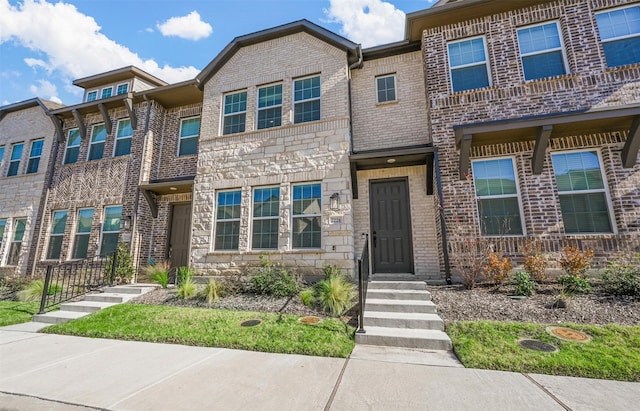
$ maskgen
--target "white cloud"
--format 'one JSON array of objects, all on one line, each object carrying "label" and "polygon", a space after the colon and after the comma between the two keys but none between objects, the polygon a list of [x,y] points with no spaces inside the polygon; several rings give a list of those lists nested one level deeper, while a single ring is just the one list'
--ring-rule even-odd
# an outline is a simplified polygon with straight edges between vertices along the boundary
[{"label": "white cloud", "polygon": [[46,99],[59,103],[63,103],[57,95],[58,94],[56,85],[46,80],[41,79],[37,81],[38,85],[30,85],[29,90],[33,95],[38,96],[47,96]]},{"label": "white cloud", "polygon": [[342,24],[341,33],[354,42],[361,43],[363,47],[370,47],[402,40],[404,35],[405,13],[397,8],[392,4],[381,0],[330,0],[330,8],[323,10],[331,22]]},{"label": "white cloud", "polygon": [[186,16],[176,17],[171,17],[166,21],[157,25],[157,27],[163,36],[174,36],[185,39],[196,41],[209,36],[213,31],[212,26],[208,23],[202,21],[201,17],[197,11],[193,11]]},{"label": "white cloud", "polygon": [[14,6],[10,5],[8,0],[0,0],[0,44],[9,41],[13,41],[22,46],[46,55],[46,59],[25,59],[25,63],[33,67],[41,67],[57,73],[68,80],[87,76],[130,65],[136,66],[170,83],[193,78],[200,72],[194,66],[184,67],[159,66],[157,62],[151,59],[143,59],[134,52],[110,39],[100,32],[101,28],[93,17],[82,14],[71,4],[60,2],[54,4],[41,0],[27,0]]}]

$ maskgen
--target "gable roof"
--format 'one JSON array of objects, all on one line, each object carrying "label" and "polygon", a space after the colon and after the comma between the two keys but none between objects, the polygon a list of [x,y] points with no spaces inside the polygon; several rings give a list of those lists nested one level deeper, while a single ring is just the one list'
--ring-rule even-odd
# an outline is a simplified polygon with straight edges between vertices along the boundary
[{"label": "gable roof", "polygon": [[240,48],[293,34],[300,32],[304,32],[348,53],[348,60],[350,63],[358,61],[358,49],[359,45],[305,19],[301,19],[290,23],[234,38],[196,77],[199,89],[203,89],[205,84]]},{"label": "gable roof", "polygon": [[0,107],[0,120],[7,114],[13,112],[23,110],[28,108],[40,106],[44,112],[48,114],[50,110],[54,110],[60,108],[65,107],[64,105],[51,101],[39,98],[34,98],[15,103]]},{"label": "gable roof", "polygon": [[144,80],[156,86],[163,86],[168,84],[166,82],[134,66],[128,66],[79,79],[73,81],[74,85],[81,87],[85,89],[100,86],[109,83],[130,79],[136,77]]}]

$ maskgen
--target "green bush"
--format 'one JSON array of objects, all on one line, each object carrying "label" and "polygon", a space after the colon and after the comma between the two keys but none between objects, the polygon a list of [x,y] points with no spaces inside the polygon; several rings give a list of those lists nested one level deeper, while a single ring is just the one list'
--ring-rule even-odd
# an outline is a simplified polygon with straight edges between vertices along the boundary
[{"label": "green bush", "polygon": [[[42,296],[44,288],[44,280],[34,280],[29,283],[26,288],[22,290],[17,293],[18,300],[23,302],[36,301],[40,300]],[[49,285],[48,295],[53,295],[62,291],[62,287],[56,284]]]},{"label": "green bush", "polygon": [[605,270],[602,278],[606,292],[613,295],[627,295],[640,297],[640,264],[635,264],[631,261],[615,261],[610,263]]},{"label": "green bush", "polygon": [[516,273],[514,278],[516,286],[515,291],[516,295],[523,296],[528,296],[532,295],[535,290],[535,282],[531,278],[530,274],[526,271],[522,271]]},{"label": "green bush", "polygon": [[559,277],[559,282],[562,286],[565,293],[570,294],[589,294],[591,291],[591,287],[587,279],[571,275],[564,275]]},{"label": "green bush", "polygon": [[151,278],[151,280],[159,284],[163,288],[167,288],[169,280],[169,273],[170,267],[168,262],[162,262],[164,263],[151,264],[144,268],[143,270],[146,275]]},{"label": "green bush", "polygon": [[311,308],[316,302],[321,306],[323,310],[337,317],[353,306],[356,295],[356,288],[354,284],[350,282],[341,270],[335,266],[328,266],[324,268],[325,278],[309,288],[300,293],[300,297],[303,303]]},{"label": "green bush", "polygon": [[186,277],[178,286],[177,294],[180,298],[187,299],[193,298],[196,294],[197,288],[195,283],[192,277]]},{"label": "green bush", "polygon": [[299,281],[296,276],[283,267],[277,265],[268,259],[261,256],[261,262],[260,266],[256,268],[252,274],[250,282],[250,291],[256,294],[264,295],[268,295],[276,297],[286,297],[296,295],[300,289]]},{"label": "green bush", "polygon": [[[120,241],[117,248],[117,257],[116,262],[114,284],[129,283],[135,273],[135,269],[133,266],[133,259],[129,251],[129,244]],[[107,279],[111,275],[113,266],[113,255],[107,257],[106,271]]]},{"label": "green bush", "polygon": [[182,266],[177,268],[177,283],[179,286],[183,282],[193,278],[194,273],[193,272],[191,268],[187,266]]}]

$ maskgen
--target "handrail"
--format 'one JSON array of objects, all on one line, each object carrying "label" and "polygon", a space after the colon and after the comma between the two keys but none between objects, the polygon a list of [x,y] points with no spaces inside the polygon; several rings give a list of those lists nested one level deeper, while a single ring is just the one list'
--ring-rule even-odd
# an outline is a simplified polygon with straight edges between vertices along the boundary
[{"label": "handrail", "polygon": [[368,234],[363,234],[365,241],[362,254],[360,259],[358,259],[358,288],[359,304],[358,327],[357,333],[366,333],[364,326],[364,310],[366,302],[366,297],[370,273],[369,267],[370,265],[368,239]]},{"label": "handrail", "polygon": [[110,256],[69,262],[56,265],[48,265],[41,300],[39,314],[45,313],[46,309],[61,303],[71,300],[107,285],[112,286],[114,282],[117,264],[117,252]]}]

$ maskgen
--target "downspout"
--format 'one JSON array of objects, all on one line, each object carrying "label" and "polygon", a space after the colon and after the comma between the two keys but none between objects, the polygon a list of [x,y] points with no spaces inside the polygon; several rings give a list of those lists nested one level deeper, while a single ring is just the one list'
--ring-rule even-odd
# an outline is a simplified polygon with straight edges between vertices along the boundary
[{"label": "downspout", "polygon": [[434,152],[434,165],[436,177],[436,181],[439,206],[440,220],[440,226],[442,238],[442,247],[444,262],[445,274],[445,278],[448,285],[452,285],[451,275],[450,260],[448,250],[448,245],[444,210],[444,206],[442,184],[439,162],[439,154],[437,148]]},{"label": "downspout", "polygon": [[363,63],[363,56],[362,49],[360,44],[358,44],[356,50],[357,54],[359,55],[357,63],[354,63],[348,67],[348,99],[349,121],[350,142],[349,153],[353,155],[353,146],[354,148],[353,139],[353,131],[352,118],[353,114],[352,105],[352,94],[351,75],[351,71],[357,68],[361,68]]}]

